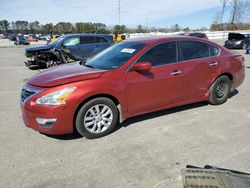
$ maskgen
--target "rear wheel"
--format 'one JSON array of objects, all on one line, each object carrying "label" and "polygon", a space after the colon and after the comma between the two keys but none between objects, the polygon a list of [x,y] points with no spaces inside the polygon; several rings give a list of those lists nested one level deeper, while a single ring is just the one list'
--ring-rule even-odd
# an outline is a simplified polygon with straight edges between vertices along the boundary
[{"label": "rear wheel", "polygon": [[247,48],[246,54],[249,54],[249,50]]},{"label": "rear wheel", "polygon": [[215,81],[210,88],[210,92],[209,103],[214,105],[218,105],[222,104],[226,102],[230,93],[231,87],[231,81],[227,76],[223,75],[216,79]]},{"label": "rear wheel", "polygon": [[76,117],[76,121],[75,126],[78,133],[87,138],[98,138],[106,135],[110,133],[116,125],[118,117],[118,111],[113,101],[107,98],[101,97],[100,98],[96,98],[89,101],[81,107]]}]

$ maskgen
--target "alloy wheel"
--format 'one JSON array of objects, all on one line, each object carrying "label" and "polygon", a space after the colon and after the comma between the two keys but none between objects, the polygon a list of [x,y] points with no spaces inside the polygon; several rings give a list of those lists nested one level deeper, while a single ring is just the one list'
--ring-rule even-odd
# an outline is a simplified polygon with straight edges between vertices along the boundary
[{"label": "alloy wheel", "polygon": [[84,125],[87,130],[91,133],[93,133],[98,134],[103,132],[109,128],[113,120],[113,115],[112,111],[110,107],[104,104],[98,104],[96,105],[91,107],[86,113],[84,117]]}]

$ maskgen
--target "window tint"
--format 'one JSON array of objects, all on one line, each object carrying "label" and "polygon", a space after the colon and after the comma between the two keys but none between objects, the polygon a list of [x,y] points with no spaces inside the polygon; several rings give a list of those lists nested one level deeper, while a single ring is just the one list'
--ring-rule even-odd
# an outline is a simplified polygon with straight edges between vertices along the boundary
[{"label": "window tint", "polygon": [[80,42],[79,37],[74,37],[70,38],[66,38],[64,41],[64,46],[71,46],[78,45]]},{"label": "window tint", "polygon": [[180,49],[181,59],[182,61],[196,59],[206,57],[210,56],[209,55],[209,50],[207,44],[205,43],[194,41],[181,41],[180,44]]},{"label": "window tint", "polygon": [[217,47],[210,45],[209,44],[210,52],[210,56],[215,56],[219,55],[220,49]]},{"label": "window tint", "polygon": [[80,43],[83,44],[89,44],[96,43],[95,37],[87,36],[81,36],[80,39],[81,40]]},{"label": "window tint", "polygon": [[97,44],[98,43],[107,43],[108,42],[107,39],[106,39],[102,37],[96,37]]},{"label": "window tint", "polygon": [[154,66],[162,65],[176,62],[177,61],[176,46],[176,42],[166,42],[168,43],[160,44],[152,48],[143,55],[137,62],[149,62]]}]

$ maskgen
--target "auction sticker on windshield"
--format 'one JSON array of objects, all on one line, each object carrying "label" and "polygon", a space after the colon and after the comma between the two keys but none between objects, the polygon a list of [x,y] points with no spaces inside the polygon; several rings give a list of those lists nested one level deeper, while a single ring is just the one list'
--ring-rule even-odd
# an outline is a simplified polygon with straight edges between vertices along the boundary
[{"label": "auction sticker on windshield", "polygon": [[125,48],[121,50],[121,52],[126,53],[135,53],[133,52],[137,49],[127,48]]}]

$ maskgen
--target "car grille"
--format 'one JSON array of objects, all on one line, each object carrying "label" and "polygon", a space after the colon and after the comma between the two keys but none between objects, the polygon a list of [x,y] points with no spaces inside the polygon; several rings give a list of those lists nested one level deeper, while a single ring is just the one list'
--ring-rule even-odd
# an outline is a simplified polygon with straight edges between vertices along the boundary
[{"label": "car grille", "polygon": [[31,96],[37,93],[35,92],[37,91],[34,91],[30,89],[24,87],[21,91],[21,101],[23,102],[29,98]]}]

